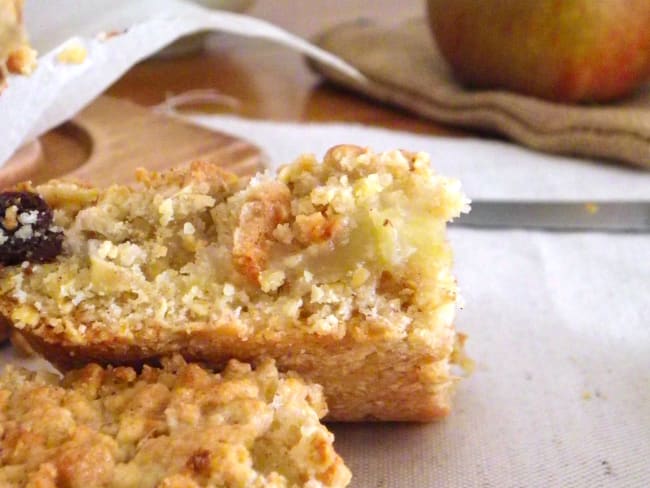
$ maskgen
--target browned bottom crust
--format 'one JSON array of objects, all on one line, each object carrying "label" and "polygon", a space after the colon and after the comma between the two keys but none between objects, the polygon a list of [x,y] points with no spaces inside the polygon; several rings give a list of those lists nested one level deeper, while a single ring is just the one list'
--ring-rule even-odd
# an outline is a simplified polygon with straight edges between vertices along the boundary
[{"label": "browned bottom crust", "polygon": [[314,337],[309,343],[302,336],[299,343],[285,338],[281,343],[233,340],[209,332],[169,338],[166,344],[154,338],[149,344],[141,342],[137,345],[117,339],[96,344],[74,345],[61,338],[48,342],[42,337],[22,331],[24,337],[35,350],[58,367],[65,370],[92,362],[104,365],[129,365],[138,367],[144,364],[156,364],[160,358],[173,353],[179,353],[189,361],[199,361],[219,369],[231,358],[255,364],[268,357],[272,357],[281,371],[296,370],[305,380],[323,385],[329,410],[327,420],[340,421],[367,421],[380,420],[403,421],[429,421],[446,416],[450,411],[450,398],[455,382],[449,374],[448,353],[440,351],[440,359],[431,356],[431,349],[420,355],[415,355],[403,341],[388,342],[384,340],[360,343],[348,337],[341,340]]}]

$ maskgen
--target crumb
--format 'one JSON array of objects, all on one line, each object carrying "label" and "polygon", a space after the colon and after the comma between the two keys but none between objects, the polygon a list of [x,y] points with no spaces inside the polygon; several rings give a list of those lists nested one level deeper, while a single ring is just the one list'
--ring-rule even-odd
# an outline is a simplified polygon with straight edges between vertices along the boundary
[{"label": "crumb", "polygon": [[0,223],[4,229],[11,231],[16,229],[18,226],[18,221],[17,217],[18,213],[18,208],[16,205],[12,205],[6,208],[4,216],[0,219]]},{"label": "crumb", "polygon": [[37,65],[37,52],[28,46],[21,46],[21,47],[11,52],[8,57],[6,63],[9,71],[16,74],[27,75],[31,74]]},{"label": "crumb", "polygon": [[195,228],[192,223],[188,222],[184,223],[183,232],[186,235],[193,235],[195,232]]},{"label": "crumb", "polygon": [[586,203],[584,206],[587,213],[593,215],[599,212],[599,206],[595,203]]},{"label": "crumb", "polygon": [[590,400],[594,398],[602,400],[607,398],[606,397],[599,389],[596,389],[592,391],[594,392],[585,390],[582,394],[582,398],[585,400]]},{"label": "crumb", "polygon": [[602,460],[600,464],[602,465],[604,469],[604,473],[606,476],[610,476],[614,474],[612,468],[610,464],[607,460]]},{"label": "crumb", "polygon": [[60,63],[67,64],[80,64],[84,62],[87,56],[87,49],[78,41],[74,41],[69,43],[57,54],[56,58]]},{"label": "crumb", "polygon": [[460,332],[456,334],[456,339],[450,361],[453,364],[457,364],[462,369],[465,376],[470,376],[474,371],[476,367],[476,363],[472,358],[468,356],[465,350],[465,344],[468,338],[466,334]]},{"label": "crumb", "polygon": [[119,30],[101,31],[96,36],[96,38],[100,41],[106,41],[110,39],[121,35],[127,32],[127,29],[123,29]]}]

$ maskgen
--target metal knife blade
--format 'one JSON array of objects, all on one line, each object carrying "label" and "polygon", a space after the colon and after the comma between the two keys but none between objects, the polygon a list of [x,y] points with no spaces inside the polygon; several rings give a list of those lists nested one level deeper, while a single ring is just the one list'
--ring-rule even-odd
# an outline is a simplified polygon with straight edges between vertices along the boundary
[{"label": "metal knife blade", "polygon": [[505,228],[532,228],[562,231],[646,232],[650,232],[650,201],[562,202],[532,201],[479,201],[472,201],[470,213],[461,216],[454,224],[465,226]]}]

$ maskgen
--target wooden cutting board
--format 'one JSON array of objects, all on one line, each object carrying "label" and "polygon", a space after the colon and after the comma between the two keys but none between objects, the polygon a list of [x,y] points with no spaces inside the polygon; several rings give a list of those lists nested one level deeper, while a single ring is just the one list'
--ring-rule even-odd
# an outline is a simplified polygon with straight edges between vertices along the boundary
[{"label": "wooden cutting board", "polygon": [[198,159],[215,163],[239,175],[253,174],[263,165],[260,149],[242,139],[189,124],[169,116],[163,115],[123,99],[101,96],[73,119],[20,149],[8,163],[0,169],[0,189],[18,182],[31,179],[35,183],[62,176],[78,178],[101,186],[132,181],[135,169],[139,167],[158,170],[185,164]]}]

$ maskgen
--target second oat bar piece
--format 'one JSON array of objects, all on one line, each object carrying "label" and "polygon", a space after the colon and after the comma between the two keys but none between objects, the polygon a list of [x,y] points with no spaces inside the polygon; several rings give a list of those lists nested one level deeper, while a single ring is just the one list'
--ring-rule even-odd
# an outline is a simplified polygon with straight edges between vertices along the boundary
[{"label": "second oat bar piece", "polygon": [[344,488],[352,475],[332,446],[333,436],[318,420],[327,411],[320,386],[306,384],[293,373],[279,374],[272,361],[264,361],[255,369],[233,359],[219,375],[194,364],[187,364],[178,356],[163,359],[163,368],[144,367],[140,373],[128,367],[104,368],[94,363],[71,371],[62,378],[50,373],[32,372],[7,366],[0,377],[0,483],[3,488],[216,488],[277,488],[297,487]]}]

